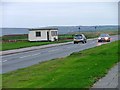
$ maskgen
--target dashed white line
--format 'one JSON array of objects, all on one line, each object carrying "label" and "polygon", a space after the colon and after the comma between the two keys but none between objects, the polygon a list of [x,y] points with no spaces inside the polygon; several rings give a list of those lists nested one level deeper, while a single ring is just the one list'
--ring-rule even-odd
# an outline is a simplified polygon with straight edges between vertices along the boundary
[{"label": "dashed white line", "polygon": [[34,56],[41,54],[42,53],[37,53],[35,54],[31,55]]},{"label": "dashed white line", "polygon": [[23,58],[31,56],[32,55],[28,55],[24,56],[18,58]]},{"label": "dashed white line", "polygon": [[48,51],[49,52],[53,52],[58,50],[60,49],[56,49]]},{"label": "dashed white line", "polygon": [[28,55],[20,57],[18,58],[24,58],[32,56],[35,56],[40,54],[42,53],[35,53],[37,54],[29,55]]},{"label": "dashed white line", "polygon": [[8,60],[3,60],[3,62],[6,62]]},{"label": "dashed white line", "polygon": [[8,60],[0,60],[0,62],[6,62]]}]

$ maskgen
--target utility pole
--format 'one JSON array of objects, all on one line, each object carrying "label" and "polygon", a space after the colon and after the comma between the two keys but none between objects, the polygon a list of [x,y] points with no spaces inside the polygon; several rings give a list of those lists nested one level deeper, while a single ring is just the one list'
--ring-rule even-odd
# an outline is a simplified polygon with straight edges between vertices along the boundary
[{"label": "utility pole", "polygon": [[96,28],[97,28],[95,25],[95,31],[93,32],[96,32]]},{"label": "utility pole", "polygon": [[97,27],[95,25],[95,31]]},{"label": "utility pole", "polygon": [[78,30],[79,28],[79,33],[80,35],[80,30],[81,28],[79,26]]}]

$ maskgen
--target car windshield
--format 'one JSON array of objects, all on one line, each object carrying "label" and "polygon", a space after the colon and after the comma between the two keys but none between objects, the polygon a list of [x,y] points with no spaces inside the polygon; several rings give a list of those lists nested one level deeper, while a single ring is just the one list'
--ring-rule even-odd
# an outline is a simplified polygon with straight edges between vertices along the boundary
[{"label": "car windshield", "polygon": [[73,38],[77,39],[81,39],[82,37],[82,35],[75,35],[75,37]]},{"label": "car windshield", "polygon": [[101,34],[100,37],[109,37],[109,35],[107,34]]}]

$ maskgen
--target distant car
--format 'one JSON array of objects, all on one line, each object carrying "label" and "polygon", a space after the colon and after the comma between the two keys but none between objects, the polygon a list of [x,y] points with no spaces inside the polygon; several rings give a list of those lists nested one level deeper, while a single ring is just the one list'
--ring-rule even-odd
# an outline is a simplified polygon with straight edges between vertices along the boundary
[{"label": "distant car", "polygon": [[84,34],[79,34],[78,36],[78,34],[74,36],[74,44],[78,43],[77,44],[80,42],[84,43],[82,44],[87,43],[87,40]]},{"label": "distant car", "polygon": [[98,39],[98,42],[110,42],[110,38],[111,39],[109,34],[101,34]]}]

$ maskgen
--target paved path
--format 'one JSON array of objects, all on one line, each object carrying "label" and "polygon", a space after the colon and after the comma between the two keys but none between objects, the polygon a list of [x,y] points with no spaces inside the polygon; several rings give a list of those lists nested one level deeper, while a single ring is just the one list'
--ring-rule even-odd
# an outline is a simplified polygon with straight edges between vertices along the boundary
[{"label": "paved path", "polygon": [[97,82],[93,85],[93,88],[118,88],[118,71],[120,72],[120,70],[118,70],[118,66],[119,64],[120,66],[120,63],[118,63],[118,64],[114,66],[108,73],[108,74]]}]

